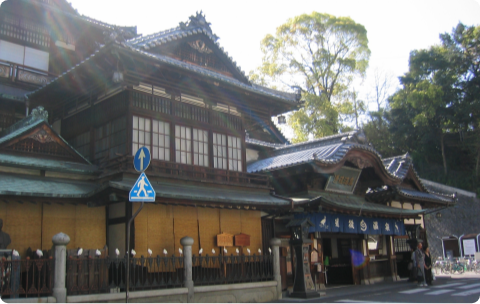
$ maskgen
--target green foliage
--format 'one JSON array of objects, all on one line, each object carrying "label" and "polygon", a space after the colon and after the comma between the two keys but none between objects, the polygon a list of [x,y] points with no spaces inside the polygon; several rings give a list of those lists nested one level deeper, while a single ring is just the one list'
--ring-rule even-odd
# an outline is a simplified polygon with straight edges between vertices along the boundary
[{"label": "green foliage", "polygon": [[421,177],[472,191],[478,191],[480,187],[479,177],[480,171],[480,27],[467,27],[460,23],[452,32],[440,35],[441,44],[425,50],[415,50],[410,53],[409,71],[399,79],[403,87],[389,98],[387,110],[370,113],[371,120],[364,126],[365,132],[376,148],[386,157],[410,152]]},{"label": "green foliage", "polygon": [[366,29],[348,17],[338,17],[314,12],[310,14],[304,14],[290,19],[284,24],[278,27],[275,35],[268,35],[261,41],[261,49],[264,55],[262,66],[257,69],[256,73],[250,73],[250,79],[255,82],[267,84],[271,87],[287,87],[296,86],[302,88],[305,107],[292,115],[289,121],[290,126],[294,129],[295,137],[294,141],[306,140],[310,134],[315,137],[329,135],[337,133],[343,128],[339,115],[352,116],[352,103],[344,97],[354,77],[363,77],[367,68],[370,54]]}]

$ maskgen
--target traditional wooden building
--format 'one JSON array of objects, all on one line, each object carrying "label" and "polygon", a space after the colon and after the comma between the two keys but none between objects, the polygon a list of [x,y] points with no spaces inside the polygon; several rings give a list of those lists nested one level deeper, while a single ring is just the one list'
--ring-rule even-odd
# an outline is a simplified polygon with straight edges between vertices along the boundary
[{"label": "traditional wooden building", "polygon": [[29,106],[25,98],[25,94],[47,83],[68,69],[77,64],[94,52],[105,36],[110,34],[113,29],[120,31],[128,38],[136,37],[136,27],[119,27],[109,24],[81,15],[65,0],[8,0],[2,2],[0,8],[0,130],[3,130],[24,117]]},{"label": "traditional wooden building", "polygon": [[383,159],[359,130],[292,145],[287,145],[251,139],[247,139],[247,148],[257,152],[247,152],[247,155],[256,155],[258,159],[251,159],[247,171],[251,173],[262,173],[268,175],[277,195],[292,200],[292,210],[287,210],[264,217],[264,226],[269,230],[270,235],[284,239],[283,264],[284,289],[292,283],[294,270],[293,258],[287,241],[291,236],[285,225],[292,218],[308,217],[315,227],[310,228],[312,241],[310,261],[313,274],[317,272],[317,283],[367,284],[388,278],[396,280],[399,274],[405,275],[406,263],[410,258],[411,242],[421,239],[427,242],[424,227],[423,214],[434,208],[451,206],[455,204],[455,197],[438,194],[426,189],[414,169],[409,154]]},{"label": "traditional wooden building", "polygon": [[[47,149],[46,143],[27,137],[17,138],[18,144],[9,143],[4,153],[49,160],[36,162],[35,171],[23,171],[20,177],[10,171],[4,172],[6,178],[14,180],[21,178],[57,183],[59,178],[63,178],[58,187],[45,188],[52,191],[45,196],[14,194],[12,199],[5,197],[5,231],[14,231],[17,224],[9,220],[20,202],[36,207],[35,216],[42,225],[52,225],[48,228],[24,225],[23,233],[35,234],[39,239],[28,247],[40,245],[42,250],[50,247],[50,231],[62,231],[79,236],[67,248],[99,248],[105,246],[125,252],[126,242],[126,224],[138,206],[128,201],[128,194],[138,176],[133,167],[133,156],[140,146],[149,147],[153,160],[146,172],[156,191],[157,199],[154,204],[148,204],[135,220],[131,236],[131,243],[137,254],[146,256],[149,247],[156,255],[164,251],[178,255],[181,238],[188,235],[194,238],[193,252],[197,254],[201,247],[205,252],[220,251],[215,237],[221,233],[250,235],[249,245],[226,247],[228,254],[247,249],[254,252],[269,250],[268,239],[262,238],[261,213],[291,207],[290,200],[275,196],[267,176],[246,173],[246,130],[251,134],[264,133],[277,142],[285,142],[284,138],[271,121],[271,117],[297,108],[300,104],[300,94],[281,92],[252,84],[236,64],[220,46],[203,14],[198,14],[176,28],[147,36],[129,39],[120,31],[113,31],[95,52],[61,75],[27,95],[29,107],[35,109],[41,106],[48,112],[48,123],[42,122],[55,136],[57,144],[67,141],[69,152],[83,157],[78,162],[92,169],[82,178],[89,191],[82,196],[72,197],[58,190],[64,183],[75,185],[80,176],[65,169],[68,178],[61,174],[50,175],[47,164],[58,162],[58,167],[73,167],[81,165],[61,158],[63,150],[55,148]],[[26,247],[15,234],[11,246],[25,253]],[[77,221],[86,225],[94,220],[87,232],[70,224]],[[96,215],[86,221],[81,212]],[[28,116],[21,125],[34,118]],[[4,134],[10,139],[11,130]]]},{"label": "traditional wooden building", "polygon": [[[290,233],[284,224],[296,217],[309,217],[314,226],[311,230],[311,266],[325,271],[325,257],[330,257],[326,275],[316,275],[321,283],[367,283],[387,277],[397,278],[397,264],[409,238],[419,238],[422,231],[411,225],[423,225],[422,215],[426,209],[455,204],[455,198],[432,193],[425,188],[416,174],[408,155],[383,160],[360,131],[336,135],[292,146],[270,119],[301,107],[300,94],[282,92],[253,84],[219,43],[204,15],[199,13],[172,29],[145,36],[136,36],[136,30],[111,26],[79,15],[62,0],[37,1],[9,0],[2,4],[2,24],[8,23],[10,12],[23,12],[20,18],[53,24],[75,37],[45,36],[43,76],[52,77],[37,83],[25,83],[12,76],[16,70],[39,72],[24,63],[7,61],[8,77],[2,78],[3,93],[14,89],[18,98],[2,97],[1,102],[10,111],[13,104],[17,105],[13,119],[6,122],[0,134],[0,216],[4,220],[4,230],[12,236],[11,248],[17,249],[23,257],[29,248],[50,249],[53,235],[63,230],[72,239],[67,248],[116,248],[125,253],[127,241],[127,223],[140,204],[128,202],[128,195],[138,176],[133,166],[133,156],[140,146],[148,147],[152,156],[151,166],[145,171],[156,192],[156,202],[147,205],[134,221],[130,242],[138,255],[169,253],[179,254],[180,239],[187,235],[194,239],[193,252],[220,252],[216,236],[224,232],[250,241],[226,247],[227,254],[245,250],[267,252],[271,238],[278,237],[288,240]],[[284,288],[288,286],[294,272],[290,247],[284,241],[283,258]],[[17,47],[23,38],[3,31],[0,46]],[[43,10],[42,18],[28,15],[28,10],[17,9],[22,5]],[[359,253],[368,267],[352,263],[352,250]],[[34,46],[26,39],[23,48]],[[60,76],[47,74],[54,71]]]}]

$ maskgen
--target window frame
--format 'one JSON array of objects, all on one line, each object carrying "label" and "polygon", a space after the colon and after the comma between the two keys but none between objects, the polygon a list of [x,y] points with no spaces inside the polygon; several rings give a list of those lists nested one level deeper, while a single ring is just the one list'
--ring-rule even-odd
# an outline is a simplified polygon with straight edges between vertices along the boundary
[{"label": "window frame", "polygon": [[[130,144],[132,151],[131,151],[134,156],[136,152],[141,146],[145,146],[150,150],[152,160],[166,161],[170,162],[172,158],[172,145],[171,140],[172,136],[171,134],[172,126],[170,122],[165,120],[156,119],[152,117],[145,116],[136,114],[132,114],[131,117],[131,137],[130,135],[131,140]],[[135,117],[147,120],[149,121],[149,143],[147,144],[145,143],[141,144],[138,137],[136,143],[134,140],[135,133],[136,131],[140,132],[140,129],[135,129],[134,126]],[[154,121],[164,124],[164,133],[156,132],[154,130]],[[155,153],[154,148],[163,149],[164,151],[163,155],[165,159],[154,158]],[[160,141],[155,145],[154,135],[161,135],[165,138],[163,141],[164,145],[160,147]],[[165,126],[168,126],[169,134],[165,134]],[[135,150],[134,145],[138,145]],[[145,129],[141,131],[146,132]]]}]

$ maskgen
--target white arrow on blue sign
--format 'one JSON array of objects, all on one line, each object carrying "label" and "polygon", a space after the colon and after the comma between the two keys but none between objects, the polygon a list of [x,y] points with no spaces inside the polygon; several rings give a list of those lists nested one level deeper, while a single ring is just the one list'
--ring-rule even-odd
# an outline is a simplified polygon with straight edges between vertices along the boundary
[{"label": "white arrow on blue sign", "polygon": [[142,172],[134,185],[130,191],[129,196],[129,201],[132,202],[155,202],[156,193],[150,182],[145,174],[145,173]]},{"label": "white arrow on blue sign", "polygon": [[146,147],[143,147],[139,148],[134,157],[134,166],[136,171],[141,172],[145,171],[149,165],[150,164],[151,156],[149,149]]}]

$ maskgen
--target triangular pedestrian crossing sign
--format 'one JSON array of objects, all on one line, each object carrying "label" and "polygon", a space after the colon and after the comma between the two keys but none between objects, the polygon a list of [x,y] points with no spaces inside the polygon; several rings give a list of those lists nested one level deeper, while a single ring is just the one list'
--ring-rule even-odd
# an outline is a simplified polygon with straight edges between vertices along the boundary
[{"label": "triangular pedestrian crossing sign", "polygon": [[134,202],[155,202],[155,200],[156,194],[154,189],[148,179],[146,175],[142,172],[139,177],[130,191],[129,196],[129,201]]}]

